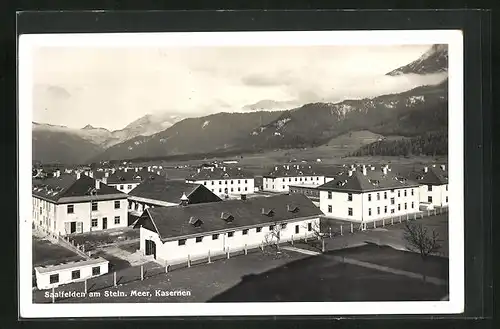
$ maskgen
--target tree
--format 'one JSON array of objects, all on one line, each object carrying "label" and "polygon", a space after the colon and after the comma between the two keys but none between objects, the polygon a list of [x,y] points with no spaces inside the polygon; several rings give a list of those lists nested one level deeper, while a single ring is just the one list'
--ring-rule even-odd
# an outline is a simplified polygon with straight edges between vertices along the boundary
[{"label": "tree", "polygon": [[[434,230],[431,231],[426,227],[419,223],[412,223],[407,221],[405,225],[404,232],[404,239],[407,245],[407,249],[419,253],[423,261],[425,262],[428,256],[438,251],[442,247],[438,241],[439,237],[438,233]],[[425,274],[424,276],[424,282],[425,280]]]},{"label": "tree", "polygon": [[280,251],[281,233],[283,223],[275,222],[270,226],[270,231],[265,235],[263,243],[264,247],[269,247],[277,253],[281,252]]},{"label": "tree", "polygon": [[[314,238],[308,240],[306,238],[305,242],[317,249],[323,251],[324,244],[324,240],[326,236],[321,230],[321,226],[319,221],[313,221],[315,222],[311,223],[311,228],[310,233],[311,231],[314,237]],[[304,224],[303,227],[306,231],[309,231],[309,224]]]}]

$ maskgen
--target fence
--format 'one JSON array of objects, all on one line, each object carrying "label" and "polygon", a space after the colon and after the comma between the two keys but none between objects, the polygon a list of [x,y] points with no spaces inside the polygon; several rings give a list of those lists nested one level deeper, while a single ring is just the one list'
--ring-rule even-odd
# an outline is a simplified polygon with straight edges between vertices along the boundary
[{"label": "fence", "polygon": [[322,234],[327,237],[341,236],[348,233],[352,234],[360,231],[364,231],[370,229],[382,228],[386,226],[390,226],[402,223],[409,220],[415,220],[438,215],[449,212],[447,207],[443,207],[441,208],[436,208],[432,210],[419,211],[414,213],[395,216],[390,216],[370,221],[345,223],[343,224],[338,224],[334,226],[327,224],[322,226]]}]

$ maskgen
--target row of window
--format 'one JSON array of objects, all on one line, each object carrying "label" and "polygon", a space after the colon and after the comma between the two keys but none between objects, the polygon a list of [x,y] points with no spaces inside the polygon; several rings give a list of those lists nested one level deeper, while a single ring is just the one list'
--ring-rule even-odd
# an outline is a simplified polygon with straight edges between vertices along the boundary
[{"label": "row of window", "polygon": [[[116,187],[118,187],[118,190],[123,190],[121,191],[125,190],[125,189],[124,185],[120,185]],[[127,190],[131,190],[133,187],[132,185],[127,185]]]},{"label": "row of window", "polygon": [[[225,187],[224,192],[225,193],[229,192],[229,189]],[[219,193],[222,193],[223,191],[223,189],[221,188],[218,189]],[[237,189],[238,192],[241,192],[241,188],[239,186]],[[234,192],[234,188],[230,188],[230,193],[231,192]],[[216,191],[216,189],[211,189],[211,190],[214,194]],[[244,187],[244,191],[248,191],[248,188],[246,187]]]},{"label": "row of window", "polygon": [[[353,194],[348,192],[347,201],[352,201],[353,199]],[[380,192],[377,192],[376,195],[377,202],[378,201],[381,199]],[[330,191],[328,191],[328,199],[332,199],[332,192]],[[368,193],[368,201],[372,201],[372,194],[370,193]],[[384,191],[384,199],[387,199],[388,197],[387,191]],[[404,197],[407,197],[407,189],[403,190]],[[411,196],[414,196],[414,189],[410,189]],[[401,197],[401,190],[398,190],[397,193],[398,197]],[[394,190],[391,190],[391,193],[394,193]],[[391,201],[395,199],[393,198],[391,198]]]},{"label": "row of window", "polygon": [[[311,181],[319,181],[319,177],[295,177],[294,180],[295,182],[300,181],[308,181],[308,178]],[[286,182],[286,178],[281,178],[282,182]],[[288,182],[292,182],[292,178],[288,178]],[[274,179],[271,180],[274,181]],[[278,180],[279,182],[279,179]]]},{"label": "row of window", "polygon": [[[91,227],[98,227],[98,220],[97,218],[93,218],[91,221]],[[114,223],[115,225],[120,224],[121,218],[120,220],[120,216],[115,216],[114,219]],[[103,223],[107,223],[107,217],[103,217],[102,219]]]},{"label": "row of window", "polygon": [[[49,278],[50,284],[54,284],[59,282],[59,274],[51,274]],[[81,275],[80,270],[75,270],[71,272],[71,276],[72,280],[75,280],[80,279]],[[92,267],[92,276],[100,275],[100,267],[98,266],[94,267]]]},{"label": "row of window", "polygon": [[[236,180],[230,180],[230,183],[230,184],[234,184],[234,183]],[[228,182],[229,180],[225,180],[224,183],[226,185],[228,185]],[[212,180],[211,183],[211,185],[215,185],[215,181]],[[241,184],[241,180],[237,180],[237,183],[237,184]],[[208,182],[206,181],[204,181],[203,184],[204,185],[206,186]],[[222,184],[223,181],[219,181],[219,185],[223,185],[223,182]],[[248,181],[246,178],[244,181],[245,184],[249,182]]]},{"label": "row of window", "polygon": [[[353,208],[348,207],[348,216],[353,216]],[[332,213],[333,209],[332,205],[328,205],[328,212],[331,213]],[[368,208],[368,216],[372,216],[372,208]],[[380,215],[381,213],[381,208],[379,207],[377,207],[377,215]],[[388,213],[388,207],[386,206],[384,206],[384,213]],[[414,202],[412,202],[411,205],[411,209],[414,209],[415,207]],[[404,209],[407,210],[408,208],[407,203],[404,203]],[[401,211],[401,204],[398,204],[398,211]],[[391,209],[391,213],[394,213],[394,209]]]},{"label": "row of window", "polygon": [[[182,240],[178,240],[178,246],[182,246],[186,244],[186,239],[180,239]],[[198,243],[202,242],[204,237],[200,236],[195,238],[196,243]],[[234,237],[235,231],[230,231],[232,232],[227,232],[228,239],[229,238]],[[300,229],[299,225],[295,225],[295,234],[299,234],[300,233]],[[212,236],[212,240],[218,240],[220,234],[213,234]],[[248,235],[249,231],[249,229],[246,229],[242,230],[242,235]],[[259,227],[255,228],[256,233],[258,233],[262,232],[262,227]],[[275,229],[275,225],[270,225],[269,227],[269,231],[273,231]],[[281,224],[281,229],[286,229],[287,225],[288,224],[285,223]],[[308,223],[308,231],[312,231],[312,223]]]},{"label": "row of window", "polygon": [[[74,212],[74,205],[67,205],[67,213],[69,214],[73,214]],[[121,207],[121,202],[119,201],[114,201],[114,209],[120,209]],[[92,211],[98,211],[98,202],[92,202]]]}]

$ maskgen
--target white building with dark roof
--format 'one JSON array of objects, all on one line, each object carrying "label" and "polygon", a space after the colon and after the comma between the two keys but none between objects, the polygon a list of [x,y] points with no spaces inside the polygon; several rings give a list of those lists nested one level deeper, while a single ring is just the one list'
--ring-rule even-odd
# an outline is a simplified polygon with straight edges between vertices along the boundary
[{"label": "white building with dark roof", "polygon": [[304,185],[313,186],[320,186],[333,179],[324,173],[314,168],[310,165],[286,164],[287,165],[275,166],[271,172],[263,176],[263,190],[270,192],[290,192],[290,186]]},{"label": "white building with dark roof", "polygon": [[361,166],[361,168],[351,167],[348,172],[338,176],[333,180],[319,187],[320,195],[320,210],[328,217],[356,222],[370,222],[376,220],[419,212],[420,197],[419,192],[419,184],[394,174],[389,171],[387,166],[383,166],[380,171],[372,167]]},{"label": "white building with dark roof", "polygon": [[197,169],[197,172],[186,179],[186,183],[193,183],[202,185],[215,194],[223,198],[231,196],[237,196],[255,193],[255,182],[253,174],[239,167],[235,167],[212,165],[210,166],[203,166]]},{"label": "white building with dark roof", "polygon": [[94,179],[84,175],[75,177],[71,175],[63,174],[50,178],[33,180],[32,199],[32,213],[34,223],[53,233],[63,235],[93,231],[97,231],[112,228],[124,227],[128,226],[127,215],[127,195]]},{"label": "white building with dark roof", "polygon": [[409,177],[420,185],[420,203],[425,206],[429,205],[433,207],[444,207],[448,206],[448,172],[445,165],[433,166],[425,166],[421,172],[412,172]]},{"label": "white building with dark roof", "polygon": [[146,255],[151,256],[159,262],[165,264],[174,264],[198,259],[207,258],[209,254],[212,256],[258,247],[274,238],[278,233],[282,242],[314,235],[314,227],[318,226],[322,212],[305,196],[297,194],[295,195],[279,195],[266,198],[256,198],[244,200],[233,200],[165,208],[150,208],[146,210],[138,221],[135,227],[140,227],[140,250]]}]

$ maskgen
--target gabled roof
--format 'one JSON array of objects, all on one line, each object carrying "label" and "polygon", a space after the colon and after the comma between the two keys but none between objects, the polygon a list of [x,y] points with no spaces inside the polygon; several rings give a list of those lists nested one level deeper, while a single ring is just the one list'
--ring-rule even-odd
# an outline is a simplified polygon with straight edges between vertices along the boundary
[{"label": "gabled roof", "polygon": [[275,166],[272,171],[262,177],[270,178],[287,177],[314,176],[325,176],[325,172],[331,172],[323,168],[317,168],[311,165],[286,164],[285,165]]},{"label": "gabled roof", "polygon": [[158,177],[158,174],[155,172],[150,172],[145,168],[136,172],[133,168],[126,171],[122,170],[117,171],[111,175],[107,179],[107,184],[121,184],[136,183],[141,182],[146,179],[152,176]]},{"label": "gabled roof", "polygon": [[246,171],[239,167],[235,167],[225,166],[221,167],[209,166],[204,166],[198,170],[200,171],[188,176],[187,180],[197,181],[206,180],[231,179],[253,179],[254,175],[250,172]]},{"label": "gabled roof", "polygon": [[[179,203],[183,194],[185,194],[188,198],[196,190],[202,186],[199,184],[187,183],[183,180],[167,180],[163,177],[157,176],[152,176],[144,181],[130,192],[128,196],[137,197],[173,203]],[[213,194],[211,191],[205,188],[207,193]],[[218,197],[214,194],[217,199]]]},{"label": "gabled roof", "polygon": [[[264,198],[256,198],[245,200],[233,200],[184,206],[148,208],[135,226],[146,226],[157,232],[163,240],[193,235],[206,235],[210,232],[234,230],[238,228],[256,226],[301,218],[319,216],[323,214],[320,209],[315,206],[309,198],[300,194],[281,195]],[[191,224],[193,218],[200,219],[203,223],[197,227]],[[272,210],[273,216],[267,215]],[[229,220],[231,215],[233,219]]]},{"label": "gabled roof", "polygon": [[427,172],[423,170],[420,172],[411,172],[409,175],[410,179],[414,180],[422,185],[444,185],[448,184],[448,172],[446,169],[444,170],[440,167],[429,166]]},{"label": "gabled roof", "polygon": [[413,187],[418,187],[417,183],[389,172],[385,174],[380,170],[370,170],[368,169],[365,176],[361,171],[354,171],[351,176],[344,174],[336,176],[335,179],[318,187],[318,190],[324,190],[346,192],[364,192]]},{"label": "gabled roof", "polygon": [[119,198],[125,198],[128,196],[114,188],[102,183],[99,184],[99,189],[96,189],[96,183],[95,179],[82,175],[80,179],[77,180],[73,175],[65,174],[61,174],[60,177],[54,177],[43,179],[33,179],[32,182],[33,187],[32,190],[33,195],[55,202],[57,202],[62,198],[87,197],[93,196],[97,197],[112,196]]}]

